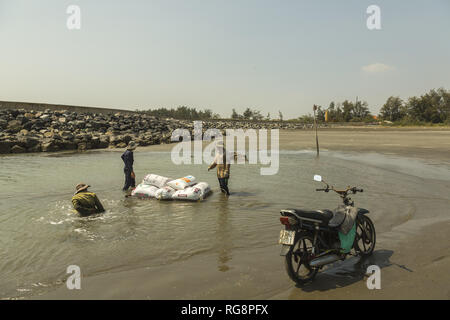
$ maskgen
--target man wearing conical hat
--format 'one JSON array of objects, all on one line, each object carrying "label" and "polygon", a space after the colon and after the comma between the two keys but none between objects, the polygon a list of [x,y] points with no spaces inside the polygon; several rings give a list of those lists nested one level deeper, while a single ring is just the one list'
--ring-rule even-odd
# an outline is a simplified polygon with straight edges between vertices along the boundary
[{"label": "man wearing conical hat", "polygon": [[72,203],[76,211],[82,215],[85,216],[93,214],[100,213],[104,212],[105,210],[98,198],[96,194],[88,191],[89,185],[83,183],[79,183],[76,187],[76,191],[72,198]]},{"label": "man wearing conical hat", "polygon": [[218,140],[216,143],[216,154],[213,163],[208,167],[208,171],[216,167],[217,167],[217,176],[222,193],[225,193],[228,197],[230,194],[228,187],[228,182],[230,175],[230,165],[227,161],[227,154],[226,150],[224,146],[223,140]]}]

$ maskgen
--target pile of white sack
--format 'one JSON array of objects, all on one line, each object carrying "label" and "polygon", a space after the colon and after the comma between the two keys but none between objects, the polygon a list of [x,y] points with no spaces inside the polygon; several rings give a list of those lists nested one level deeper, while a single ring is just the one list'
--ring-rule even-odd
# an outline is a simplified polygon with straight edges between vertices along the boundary
[{"label": "pile of white sack", "polygon": [[159,200],[188,200],[193,201],[202,200],[208,196],[211,192],[209,184],[205,182],[201,182],[197,183],[195,177],[189,175],[178,179],[172,179],[154,174],[148,174],[138,186],[132,191],[131,195],[135,197],[144,198],[155,198]]}]

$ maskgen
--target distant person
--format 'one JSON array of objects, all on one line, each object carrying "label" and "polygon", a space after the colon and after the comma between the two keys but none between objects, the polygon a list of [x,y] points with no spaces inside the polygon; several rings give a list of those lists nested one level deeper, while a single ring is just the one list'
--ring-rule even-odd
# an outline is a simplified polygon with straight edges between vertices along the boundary
[{"label": "distant person", "polygon": [[128,191],[129,188],[135,188],[136,185],[135,180],[135,174],[133,169],[134,159],[133,152],[137,147],[138,146],[134,141],[130,141],[127,147],[127,150],[123,153],[121,157],[124,163],[125,183],[123,189],[123,191]]},{"label": "distant person", "polygon": [[[216,167],[217,167],[217,177],[219,182],[220,188],[222,193],[225,193],[228,197],[230,194],[228,187],[228,182],[230,175],[230,165],[227,161],[226,156],[227,153],[222,140],[216,143],[216,154],[213,163],[208,167],[208,171]],[[236,158],[236,153],[235,156]]]},{"label": "distant person", "polygon": [[93,214],[101,213],[105,211],[103,207],[96,194],[88,191],[89,185],[81,183],[76,186],[76,191],[72,198],[72,203],[76,211],[82,215],[85,216]]}]

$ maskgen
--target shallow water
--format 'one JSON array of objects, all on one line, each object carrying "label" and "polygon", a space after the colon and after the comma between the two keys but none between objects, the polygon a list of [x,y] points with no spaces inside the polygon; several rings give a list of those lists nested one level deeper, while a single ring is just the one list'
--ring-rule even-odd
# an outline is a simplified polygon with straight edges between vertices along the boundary
[{"label": "shallow water", "polygon": [[[274,176],[260,176],[260,165],[233,165],[231,171],[230,189],[233,195],[228,199],[219,192],[215,172],[207,172],[207,165],[194,165],[176,166],[172,164],[169,152],[139,151],[135,153],[135,170],[138,180],[148,173],[155,173],[175,178],[190,174],[211,184],[214,193],[202,202],[164,202],[126,198],[121,190],[123,182],[122,163],[119,152],[93,151],[86,153],[38,154],[0,157],[0,298],[29,296],[48,290],[63,283],[68,265],[80,265],[84,277],[138,268],[174,264],[194,256],[214,253],[218,255],[217,264],[210,266],[226,273],[235,250],[242,249],[251,250],[275,245],[280,232],[279,211],[284,208],[334,208],[340,203],[337,195],[313,192],[320,184],[312,181],[313,173],[321,174],[327,181],[340,187],[350,185],[364,188],[364,193],[353,196],[357,206],[370,209],[378,233],[383,233],[414,218],[433,218],[447,214],[450,203],[450,171],[448,166],[431,165],[416,160],[372,154],[340,153],[324,152],[318,160],[313,152],[301,151],[280,151],[280,172]],[[85,182],[93,186],[90,190],[96,192],[107,210],[106,214],[85,218],[78,217],[73,211],[70,200],[77,182]]]}]

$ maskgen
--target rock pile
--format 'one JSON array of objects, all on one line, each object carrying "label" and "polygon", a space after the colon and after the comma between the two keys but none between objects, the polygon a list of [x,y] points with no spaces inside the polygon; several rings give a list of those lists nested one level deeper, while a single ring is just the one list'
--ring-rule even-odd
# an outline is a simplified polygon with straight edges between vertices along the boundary
[{"label": "rock pile", "polygon": [[[127,114],[115,113],[106,114],[94,113],[79,113],[65,110],[57,111],[48,110],[42,111],[29,111],[21,109],[15,110],[0,110],[0,154],[34,152],[51,152],[63,150],[82,150],[108,148],[125,148],[130,140],[134,140],[141,146],[167,143],[171,143],[171,136],[174,129],[183,128],[193,131],[194,123],[187,120],[161,119],[142,113]],[[303,129],[311,126],[306,124],[287,122],[262,122],[216,120],[203,122],[203,130],[210,128],[216,128],[222,130],[229,128],[256,129]]]}]

